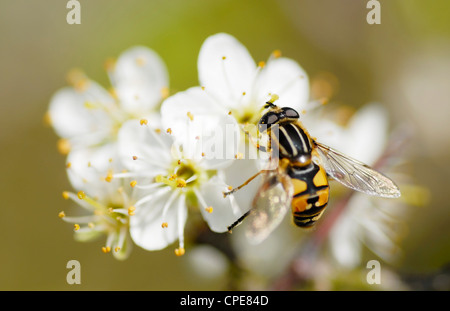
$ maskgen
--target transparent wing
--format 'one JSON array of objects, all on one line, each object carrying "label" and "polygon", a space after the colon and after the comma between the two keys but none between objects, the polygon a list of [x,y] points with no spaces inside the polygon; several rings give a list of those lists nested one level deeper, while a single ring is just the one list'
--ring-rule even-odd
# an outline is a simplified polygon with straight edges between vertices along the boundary
[{"label": "transparent wing", "polygon": [[257,244],[263,241],[282,221],[286,213],[290,209],[293,192],[293,188],[289,177],[285,172],[280,169],[265,171],[263,178],[263,182],[256,195],[253,201],[253,205],[246,220],[246,234],[251,242]]},{"label": "transparent wing", "polygon": [[326,171],[331,177],[345,186],[350,188],[367,194],[388,198],[396,198],[400,196],[400,190],[392,180],[363,163],[354,159],[320,143],[314,141],[314,143],[317,147],[316,149],[321,157],[322,163]]}]

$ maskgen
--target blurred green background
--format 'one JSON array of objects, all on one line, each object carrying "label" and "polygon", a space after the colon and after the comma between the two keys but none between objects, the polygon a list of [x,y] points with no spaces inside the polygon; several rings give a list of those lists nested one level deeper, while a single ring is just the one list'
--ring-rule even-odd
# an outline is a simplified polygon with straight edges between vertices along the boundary
[{"label": "blurred green background", "polygon": [[[409,234],[401,245],[406,254],[396,270],[405,275],[420,275],[436,272],[450,261],[449,191],[450,157],[450,21],[448,17],[450,2],[446,0],[381,0],[381,25],[367,25],[366,0],[247,1],[229,0],[205,1],[81,0],[81,25],[67,25],[66,20],[66,0],[1,0],[0,5],[0,144],[1,211],[0,216],[0,290],[219,290],[224,288],[224,278],[201,280],[191,273],[186,257],[174,257],[172,248],[156,252],[148,252],[135,247],[128,261],[120,262],[100,251],[103,241],[81,243],[73,240],[71,227],[57,217],[58,212],[68,208],[68,202],[62,199],[61,191],[71,189],[65,174],[65,158],[56,151],[56,134],[42,121],[52,94],[66,84],[65,75],[73,67],[81,68],[93,79],[107,87],[109,83],[103,67],[104,61],[137,44],[148,46],[160,54],[168,66],[171,92],[181,91],[198,83],[196,63],[200,47],[205,38],[218,32],[231,33],[246,46],[256,61],[265,60],[273,50],[280,49],[284,55],[299,62],[312,79],[326,72],[333,74],[338,82],[333,94],[333,101],[357,108],[371,101],[379,101],[390,111],[392,125],[407,123],[413,125],[416,130],[408,157],[410,161],[407,167],[415,182],[430,189],[430,199],[426,207],[412,208],[408,216]],[[82,285],[66,284],[66,262],[76,258],[81,264]]]}]

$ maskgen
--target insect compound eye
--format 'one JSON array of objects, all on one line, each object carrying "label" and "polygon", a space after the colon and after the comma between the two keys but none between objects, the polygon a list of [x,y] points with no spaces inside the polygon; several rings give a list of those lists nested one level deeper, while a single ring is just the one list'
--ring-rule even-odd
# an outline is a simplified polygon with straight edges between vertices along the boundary
[{"label": "insect compound eye", "polygon": [[265,129],[270,128],[270,126],[276,123],[279,119],[279,117],[277,113],[271,112],[269,112],[264,115],[261,118],[258,125],[261,132],[262,131]]},{"label": "insect compound eye", "polygon": [[300,117],[297,111],[292,108],[288,107],[284,107],[286,108],[282,108],[282,109],[284,113],[287,118],[296,118],[296,119]]}]

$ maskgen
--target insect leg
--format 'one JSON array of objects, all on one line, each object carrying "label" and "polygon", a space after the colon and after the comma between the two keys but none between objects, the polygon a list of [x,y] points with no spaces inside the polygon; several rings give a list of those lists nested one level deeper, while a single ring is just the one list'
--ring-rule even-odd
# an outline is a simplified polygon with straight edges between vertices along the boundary
[{"label": "insect leg", "polygon": [[233,228],[234,228],[238,225],[250,214],[251,210],[250,210],[245,213],[232,224],[231,225],[227,227],[228,232],[231,233]]},{"label": "insect leg", "polygon": [[259,175],[263,172],[267,171],[266,170],[262,170],[260,171],[251,177],[242,184],[239,186],[230,190],[231,191],[223,192],[224,197],[225,197],[237,191],[242,188],[248,184]]}]

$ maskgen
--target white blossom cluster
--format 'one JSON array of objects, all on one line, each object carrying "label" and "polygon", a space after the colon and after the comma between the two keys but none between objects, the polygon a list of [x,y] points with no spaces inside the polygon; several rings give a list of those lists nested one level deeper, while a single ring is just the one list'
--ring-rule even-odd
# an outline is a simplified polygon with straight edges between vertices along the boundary
[{"label": "white blossom cluster", "polygon": [[[371,165],[384,148],[387,124],[385,113],[379,105],[372,105],[357,113],[346,127],[322,118],[315,112],[320,104],[310,100],[308,75],[298,63],[281,55],[281,51],[275,50],[266,61],[255,62],[246,48],[231,35],[220,33],[207,38],[201,47],[198,58],[198,85],[171,95],[167,69],[162,59],[151,49],[140,46],[128,49],[115,60],[106,61],[106,69],[112,86],[107,90],[80,71],[72,71],[69,75],[70,86],[57,91],[51,100],[48,112],[50,122],[59,138],[58,149],[67,156],[66,167],[69,181],[75,191],[63,191],[63,198],[72,200],[86,210],[86,214],[73,216],[60,212],[59,217],[73,224],[76,240],[87,241],[103,233],[107,236],[102,252],[113,254],[118,260],[128,258],[133,244],[148,250],[161,250],[176,242],[175,255],[185,254],[185,227],[191,213],[199,213],[212,231],[221,233],[249,209],[258,184],[254,183],[233,195],[224,197],[223,192],[241,183],[258,171],[257,159],[247,159],[249,142],[244,132],[245,127],[257,123],[263,111],[262,107],[275,93],[278,97],[277,105],[291,107],[301,112],[301,118],[311,135],[328,144]],[[342,262],[356,261],[350,247],[360,248],[352,241],[361,236],[358,232],[363,222],[387,244],[386,237],[374,227],[378,224],[362,217],[346,217],[354,223],[335,228],[332,250]]]}]

